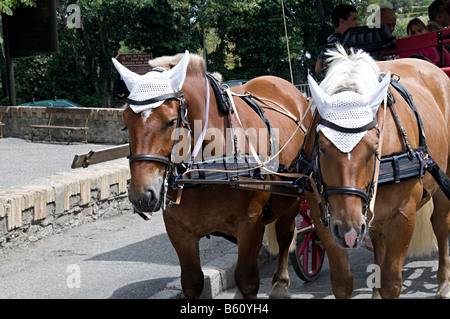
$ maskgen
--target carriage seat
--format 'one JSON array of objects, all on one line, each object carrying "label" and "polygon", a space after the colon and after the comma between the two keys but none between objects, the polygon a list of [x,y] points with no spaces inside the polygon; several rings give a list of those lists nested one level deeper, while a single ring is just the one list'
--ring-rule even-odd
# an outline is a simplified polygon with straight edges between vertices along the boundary
[{"label": "carriage seat", "polygon": [[382,24],[380,28],[370,28],[367,26],[356,27],[352,27],[346,30],[343,35],[340,42],[346,49],[351,47],[355,48],[362,49],[367,52],[376,60],[380,60],[382,57],[382,51],[387,50],[392,50],[396,48],[396,38],[391,34],[386,25]]}]

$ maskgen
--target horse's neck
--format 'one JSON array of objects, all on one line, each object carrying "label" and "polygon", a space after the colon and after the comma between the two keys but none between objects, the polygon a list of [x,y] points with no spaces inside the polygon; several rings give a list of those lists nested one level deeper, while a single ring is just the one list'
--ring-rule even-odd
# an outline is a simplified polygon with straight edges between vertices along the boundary
[{"label": "horse's neck", "polygon": [[[214,93],[211,88],[210,84],[206,85],[205,77],[187,77],[184,86],[183,90],[186,100],[188,107],[188,116],[191,127],[194,127],[194,121],[198,120],[202,120],[202,128],[205,123],[206,119],[206,115],[207,103],[209,103],[208,122],[208,127],[219,127],[214,124],[218,121],[217,116],[214,116],[217,109],[217,105]],[[206,100],[206,90],[209,90],[209,101]]]}]

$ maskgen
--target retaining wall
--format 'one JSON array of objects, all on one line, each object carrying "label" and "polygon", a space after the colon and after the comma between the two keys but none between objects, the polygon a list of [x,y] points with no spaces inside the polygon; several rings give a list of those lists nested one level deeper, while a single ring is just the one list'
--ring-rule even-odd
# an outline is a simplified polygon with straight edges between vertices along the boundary
[{"label": "retaining wall", "polygon": [[[122,119],[123,109],[101,108],[90,108],[94,111],[88,123],[88,143],[116,144],[121,144],[128,143],[128,132],[122,130],[124,126]],[[30,125],[46,125],[48,122],[48,118],[45,112],[45,107],[11,106],[8,113],[4,116],[2,121],[5,125],[3,131],[5,137],[18,137],[27,139],[31,139],[31,130]],[[58,115],[53,123],[57,125],[84,126],[84,120],[82,116],[68,114],[62,117]],[[84,133],[80,132],[71,132],[72,141],[84,141]],[[35,131],[37,140],[46,138],[48,134],[48,130],[40,129]],[[57,139],[66,137],[65,132],[58,130],[52,130],[52,137]]]},{"label": "retaining wall", "polygon": [[[0,189],[0,247],[9,247],[36,240],[69,227],[73,227],[100,218],[130,211],[132,208],[127,196],[127,188],[130,178],[129,163],[125,158],[97,165],[93,165],[85,169],[81,168],[62,173],[55,174],[49,177],[35,181],[26,186]],[[128,143],[128,131],[121,131],[124,126],[122,119],[123,109],[92,108],[93,112],[88,123],[88,143],[117,144]],[[47,124],[48,118],[44,107],[28,107],[12,106],[2,120],[5,125],[3,129],[3,137],[16,137],[31,139],[31,124]],[[82,116],[70,115],[58,116],[53,124],[57,125],[84,126],[84,120]],[[72,142],[80,142],[84,140],[84,134],[80,132],[72,132]],[[36,130],[37,139],[47,138],[48,130]],[[65,133],[55,129],[51,135],[56,139],[66,137]]]},{"label": "retaining wall", "polygon": [[59,173],[43,179],[38,180],[27,186],[0,189],[0,247],[10,247],[26,242],[35,241],[52,234],[60,232],[66,228],[76,226],[105,216],[109,216],[130,211],[132,207],[127,197],[127,188],[130,178],[129,168],[127,159],[120,159],[100,165],[94,165],[86,169],[77,169],[64,173]]}]

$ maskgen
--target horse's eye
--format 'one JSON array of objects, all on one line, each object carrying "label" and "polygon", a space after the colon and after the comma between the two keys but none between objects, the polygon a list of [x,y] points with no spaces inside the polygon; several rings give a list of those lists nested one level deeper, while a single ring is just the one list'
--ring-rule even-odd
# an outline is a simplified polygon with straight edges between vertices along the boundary
[{"label": "horse's eye", "polygon": [[324,155],[326,154],[326,146],[324,145],[319,145],[319,152]]},{"label": "horse's eye", "polygon": [[175,127],[175,125],[177,121],[178,120],[174,119],[170,121],[167,126],[168,128],[172,128],[174,125]]}]

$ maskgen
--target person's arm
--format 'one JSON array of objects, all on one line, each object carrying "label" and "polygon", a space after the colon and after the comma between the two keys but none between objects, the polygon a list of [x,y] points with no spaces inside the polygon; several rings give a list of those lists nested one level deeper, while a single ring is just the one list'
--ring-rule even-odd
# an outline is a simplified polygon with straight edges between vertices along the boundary
[{"label": "person's arm", "polygon": [[324,64],[323,62],[322,55],[320,55],[316,63],[315,68],[315,72],[317,73],[321,73],[322,68],[326,66]]}]

